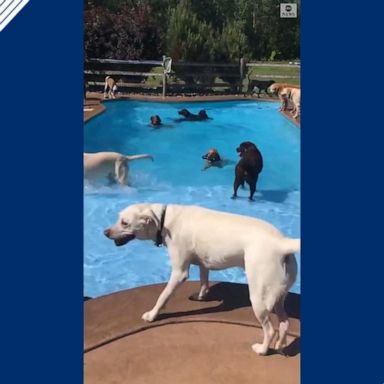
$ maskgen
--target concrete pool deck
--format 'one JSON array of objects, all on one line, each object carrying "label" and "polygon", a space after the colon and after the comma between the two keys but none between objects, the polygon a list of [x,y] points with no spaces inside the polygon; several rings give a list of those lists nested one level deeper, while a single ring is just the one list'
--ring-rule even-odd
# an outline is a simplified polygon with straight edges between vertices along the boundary
[{"label": "concrete pool deck", "polygon": [[[289,293],[286,302],[286,307],[290,320],[288,344],[285,350],[286,356],[278,354],[273,350],[266,356],[259,356],[251,349],[251,345],[262,340],[262,330],[255,317],[249,302],[247,285],[231,283],[212,283],[211,292],[211,301],[199,302],[188,300],[189,295],[199,290],[199,282],[188,282],[183,284],[171,299],[157,321],[148,324],[141,320],[141,315],[153,306],[165,284],[160,284],[131,289],[104,296],[84,302],[84,384],[97,384],[128,383],[132,384],[147,383],[165,384],[174,383],[189,384],[204,383],[227,384],[237,383],[246,384],[300,384],[300,295]],[[277,317],[272,313],[272,322],[277,330]]]},{"label": "concrete pool deck", "polygon": [[[131,100],[142,101],[165,102],[197,102],[228,101],[242,101],[246,100],[261,101],[272,101],[279,102],[278,98],[274,97],[260,97],[260,98],[249,96],[240,95],[202,96],[168,96],[164,98],[160,96],[133,94],[123,94],[112,100],[106,99],[107,103],[116,100]],[[85,122],[102,113],[107,109],[104,103],[103,93],[97,92],[87,92],[87,97],[84,101],[83,112],[83,118]],[[294,124],[298,127],[300,127],[300,119],[297,121],[293,119],[289,111],[281,112],[281,113]]]}]

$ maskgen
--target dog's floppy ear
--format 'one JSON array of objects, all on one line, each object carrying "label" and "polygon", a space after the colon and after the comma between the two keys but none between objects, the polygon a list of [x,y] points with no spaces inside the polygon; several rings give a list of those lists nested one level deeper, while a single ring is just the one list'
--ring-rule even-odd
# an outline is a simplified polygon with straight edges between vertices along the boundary
[{"label": "dog's floppy ear", "polygon": [[158,227],[160,226],[160,220],[155,213],[151,208],[146,208],[140,216],[140,220],[144,221],[145,224],[148,224],[152,222]]},{"label": "dog's floppy ear", "polygon": [[153,218],[153,217],[146,215],[145,215],[141,217],[141,220],[145,222],[145,224],[149,224],[149,223],[154,221]]}]

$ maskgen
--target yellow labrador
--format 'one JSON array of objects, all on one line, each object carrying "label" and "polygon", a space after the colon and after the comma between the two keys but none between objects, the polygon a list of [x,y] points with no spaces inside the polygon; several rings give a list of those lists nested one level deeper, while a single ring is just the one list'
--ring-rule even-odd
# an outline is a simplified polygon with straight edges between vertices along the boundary
[{"label": "yellow labrador", "polygon": [[126,156],[116,152],[98,152],[96,153],[84,153],[84,178],[88,180],[94,180],[104,178],[108,178],[110,182],[117,182],[123,185],[127,185],[128,173],[128,162],[139,159],[154,159],[150,154],[143,154],[130,156]]},{"label": "yellow labrador", "polygon": [[289,88],[287,87],[282,90],[280,94],[281,96],[282,97],[292,101],[293,107],[291,113],[296,120],[300,115],[301,113],[301,106],[300,102],[301,98],[301,90],[299,89],[293,88]]},{"label": "yellow labrador", "polygon": [[196,206],[149,204],[134,204],[121,211],[118,221],[103,232],[107,237],[113,240],[118,247],[134,239],[155,241],[156,245],[163,244],[167,247],[172,267],[171,275],[168,283],[151,310],[143,314],[142,319],[151,323],[156,318],[177,287],[188,278],[190,264],[199,265],[201,286],[198,298],[203,301],[209,290],[208,274],[210,269],[215,270],[238,266],[244,268],[247,276],[251,301],[253,310],[263,329],[264,337],[262,344],[256,343],[252,347],[255,352],[261,355],[266,354],[275,332],[268,315],[274,307],[279,320],[279,335],[275,346],[279,351],[285,345],[288,328],[288,318],[283,306],[286,294],[295,281],[297,273],[297,265],[294,253],[300,251],[300,239],[292,239],[285,237],[272,225],[264,221],[249,217],[212,210]]},{"label": "yellow labrador", "polygon": [[283,95],[283,90],[294,89],[300,89],[300,85],[295,85],[284,83],[275,83],[270,86],[269,91],[273,94],[278,95],[279,98],[281,103],[281,107],[280,110],[282,111],[286,111],[288,107],[288,103],[289,99],[286,94],[286,90]]}]

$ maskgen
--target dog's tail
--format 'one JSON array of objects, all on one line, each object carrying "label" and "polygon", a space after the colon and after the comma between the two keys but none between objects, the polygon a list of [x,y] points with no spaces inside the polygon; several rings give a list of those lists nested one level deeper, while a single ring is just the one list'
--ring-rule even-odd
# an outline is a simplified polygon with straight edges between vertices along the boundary
[{"label": "dog's tail", "polygon": [[140,155],[125,156],[125,158],[129,161],[131,161],[141,159],[151,159],[153,162],[153,156],[148,154],[138,154]]},{"label": "dog's tail", "polygon": [[296,258],[295,253],[299,252],[301,248],[301,240],[298,238],[293,239],[289,238],[284,238],[282,241],[281,263],[284,276],[283,283],[280,287],[280,292],[278,292],[276,297],[280,297],[288,292],[296,280],[298,271],[298,267]]},{"label": "dog's tail", "polygon": [[282,247],[283,247],[282,251],[283,255],[286,255],[295,253],[300,252],[301,246],[301,239],[298,238],[294,239],[288,238],[284,238],[282,242]]}]

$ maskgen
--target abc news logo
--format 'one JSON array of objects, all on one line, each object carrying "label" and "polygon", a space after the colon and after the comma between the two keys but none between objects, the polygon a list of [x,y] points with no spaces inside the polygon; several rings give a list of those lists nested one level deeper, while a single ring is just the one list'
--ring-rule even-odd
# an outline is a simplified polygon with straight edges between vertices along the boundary
[{"label": "abc news logo", "polygon": [[281,3],[280,6],[280,17],[283,18],[296,18],[297,16],[297,4],[295,3]]}]

